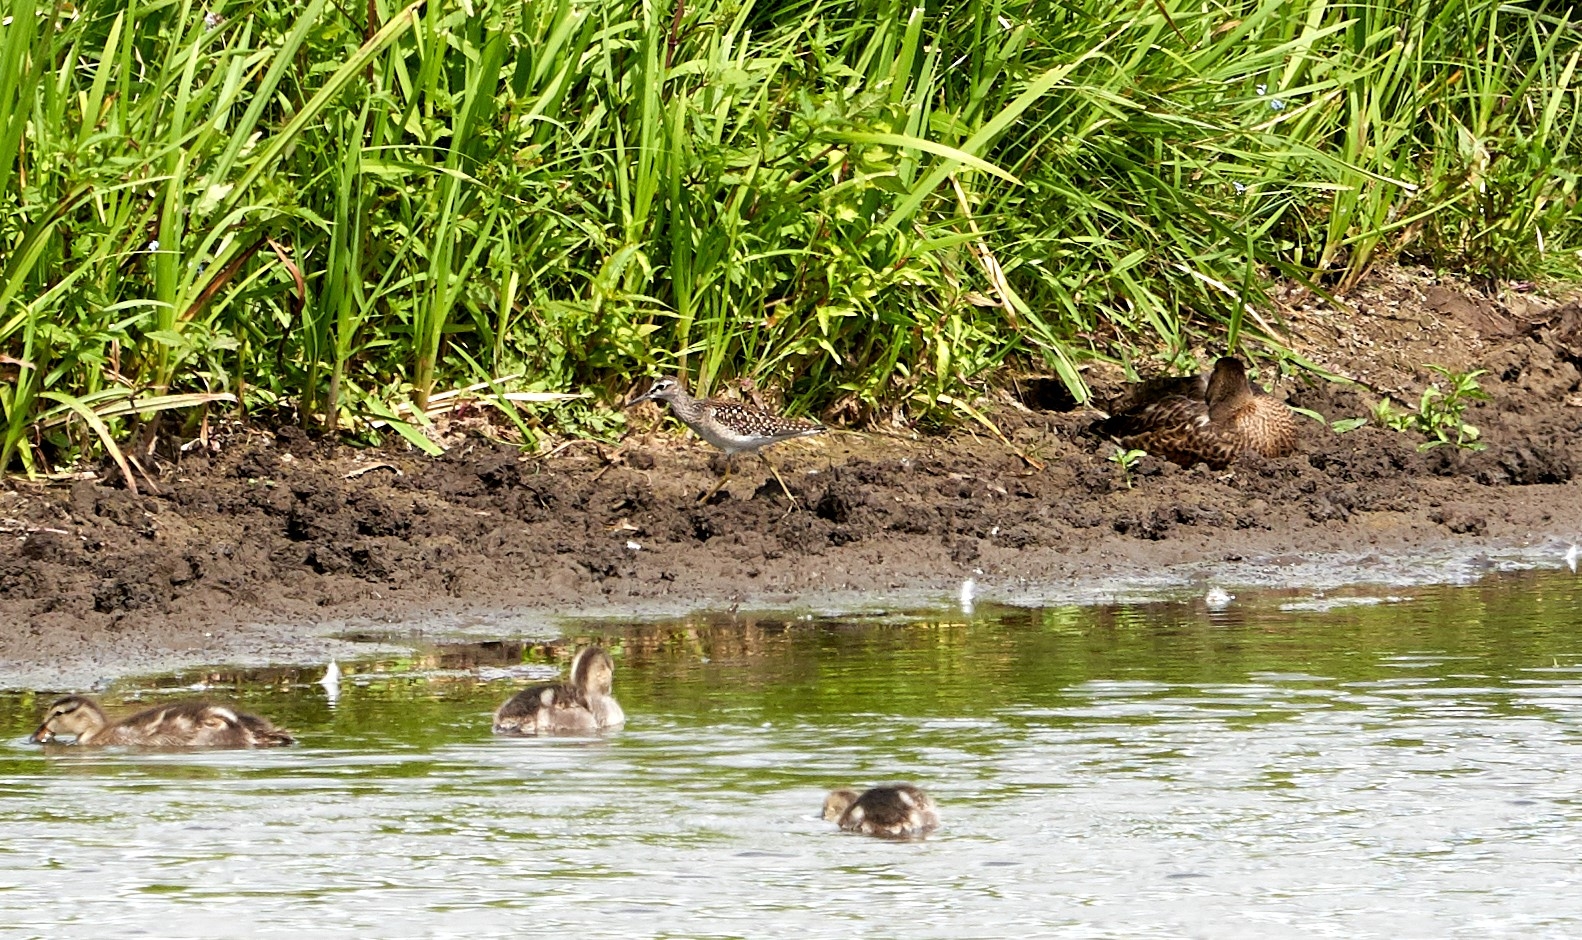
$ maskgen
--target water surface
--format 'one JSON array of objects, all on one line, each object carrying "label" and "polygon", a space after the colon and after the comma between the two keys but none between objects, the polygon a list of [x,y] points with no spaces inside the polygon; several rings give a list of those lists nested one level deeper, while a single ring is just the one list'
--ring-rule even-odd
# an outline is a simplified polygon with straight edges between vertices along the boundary
[{"label": "water surface", "polygon": [[[191,686],[270,716],[300,734],[301,746],[280,751],[168,753],[38,747],[25,743],[50,694],[0,694],[0,936],[505,936],[567,931],[593,936],[1487,937],[1582,936],[1582,580],[1565,571],[1508,573],[1468,586],[1320,597],[1291,592],[1242,595],[1217,612],[1196,598],[1140,605],[938,612],[847,621],[761,616],[586,627],[615,652],[627,728],[599,739],[509,740],[490,735],[488,713],[516,689],[565,665],[542,648],[507,642],[428,648],[410,657],[350,665],[333,705],[312,670],[206,671],[111,685],[107,705],[164,700]],[[946,828],[924,843],[892,843],[837,832],[815,815],[829,787],[914,780],[939,799]]]}]

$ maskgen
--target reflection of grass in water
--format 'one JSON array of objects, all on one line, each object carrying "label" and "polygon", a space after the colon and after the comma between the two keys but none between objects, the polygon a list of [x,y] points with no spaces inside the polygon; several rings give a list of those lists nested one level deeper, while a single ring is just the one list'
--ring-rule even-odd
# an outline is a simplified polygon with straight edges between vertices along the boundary
[{"label": "reflection of grass in water", "polygon": [[[332,708],[318,684],[323,666],[201,670],[120,685],[105,701],[114,711],[191,694],[232,702],[298,731],[307,748],[366,747],[425,750],[453,744],[491,742],[487,714],[533,678],[528,676],[481,680],[477,670],[517,666],[526,658],[559,666],[580,643],[598,640],[618,651],[616,693],[637,725],[661,723],[679,732],[702,726],[804,725],[823,729],[833,743],[858,747],[895,718],[979,718],[1016,727],[1031,723],[1073,724],[1097,720],[1086,706],[1112,699],[1138,703],[1182,697],[1223,698],[1239,724],[1279,720],[1290,712],[1221,690],[1247,683],[1250,675],[1297,673],[1346,682],[1399,678],[1394,653],[1426,651],[1443,659],[1413,672],[1432,681],[1469,666],[1456,657],[1473,657],[1494,682],[1553,659],[1552,632],[1577,623],[1577,582],[1536,571],[1500,576],[1471,587],[1418,588],[1408,603],[1287,611],[1243,591],[1229,621],[1213,620],[1196,600],[1106,607],[982,608],[974,618],[928,616],[845,621],[778,615],[700,616],[618,629],[610,623],[554,645],[508,642],[439,644],[408,654],[345,665],[340,702]],[[0,734],[15,742],[31,731],[51,695],[0,692]],[[236,768],[198,764],[181,771],[199,776],[234,773]],[[90,766],[101,759],[78,753],[70,764]],[[424,773],[418,761],[398,773]]]},{"label": "reflection of grass in water", "polygon": [[[1566,807],[1541,795],[1574,792],[1566,762],[1525,762],[1542,745],[1564,745],[1566,704],[1582,670],[1556,671],[1556,652],[1574,648],[1582,581],[1530,572],[1467,588],[1415,589],[1412,602],[1316,612],[1279,610],[1289,595],[1240,591],[1228,610],[1211,614],[1197,597],[1185,602],[842,622],[779,617],[697,618],[627,627],[615,687],[632,718],[627,730],[598,740],[501,740],[488,733],[488,711],[527,680],[479,681],[476,672],[516,664],[523,653],[455,645],[348,665],[341,703],[331,710],[317,681],[322,669],[199,672],[118,687],[157,699],[203,677],[302,733],[303,746],[263,752],[147,753],[82,750],[65,759],[0,739],[1,810],[10,920],[43,925],[63,869],[111,886],[72,901],[84,923],[199,934],[218,900],[242,901],[260,929],[302,933],[332,925],[367,936],[487,924],[570,924],[595,906],[600,927],[628,934],[704,935],[748,904],[797,930],[811,909],[840,920],[818,935],[888,930],[886,905],[963,914],[954,925],[908,917],[916,933],[1012,935],[1026,924],[1021,906],[999,923],[1005,897],[1038,897],[1054,883],[1086,915],[1090,899],[1133,917],[1116,934],[1146,933],[1170,914],[1134,889],[1137,870],[1157,881],[1205,871],[1274,871],[1286,883],[1384,886],[1387,907],[1402,857],[1466,872],[1503,892],[1541,883],[1567,830],[1528,820],[1564,817]],[[922,783],[942,802],[946,829],[929,843],[896,846],[839,833],[816,815],[827,788],[902,779]],[[1233,878],[1221,881],[1226,907],[1268,913],[1269,893]],[[9,694],[0,721],[25,734],[48,696]],[[1531,697],[1552,695],[1559,720],[1529,721]],[[1471,832],[1477,852],[1449,858],[1438,848]],[[1537,807],[1512,809],[1510,796],[1537,783]],[[1438,904],[1464,882],[1427,887]],[[691,918],[659,923],[657,911],[684,911]],[[471,673],[450,668],[468,656],[480,663]]]}]

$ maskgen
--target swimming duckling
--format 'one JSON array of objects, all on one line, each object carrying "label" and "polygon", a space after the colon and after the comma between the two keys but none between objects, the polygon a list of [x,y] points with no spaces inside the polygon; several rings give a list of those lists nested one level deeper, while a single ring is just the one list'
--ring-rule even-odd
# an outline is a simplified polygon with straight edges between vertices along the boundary
[{"label": "swimming duckling", "polygon": [[1241,456],[1252,452],[1267,457],[1286,456],[1296,448],[1296,425],[1290,408],[1249,383],[1244,364],[1236,357],[1221,357],[1205,382],[1201,377],[1156,380],[1126,394],[1111,416],[1093,427],[1096,432],[1117,439],[1124,447],[1139,449],[1187,467],[1201,461],[1219,471]]},{"label": "swimming duckling", "polygon": [[607,652],[595,645],[578,650],[572,662],[568,682],[533,686],[518,693],[502,705],[493,716],[494,733],[518,735],[556,734],[584,734],[618,727],[624,723],[624,712],[612,696],[613,662]]},{"label": "swimming duckling", "polygon": [[86,697],[73,695],[60,698],[52,704],[44,721],[29,739],[35,743],[50,743],[61,733],[75,735],[76,744],[84,746],[122,745],[126,746],[243,748],[280,746],[295,743],[292,735],[263,718],[220,705],[194,700],[155,706],[112,723],[97,703]]},{"label": "swimming duckling", "polygon": [[824,819],[836,822],[842,830],[893,839],[921,838],[941,825],[938,810],[932,798],[919,788],[909,784],[894,784],[874,787],[860,794],[852,789],[836,789],[826,797],[822,814]]}]

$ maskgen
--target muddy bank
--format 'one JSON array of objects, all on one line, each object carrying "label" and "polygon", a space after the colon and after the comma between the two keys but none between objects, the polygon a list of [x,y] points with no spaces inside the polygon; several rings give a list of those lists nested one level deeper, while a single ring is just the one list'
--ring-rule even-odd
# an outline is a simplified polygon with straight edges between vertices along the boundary
[{"label": "muddy bank", "polygon": [[[758,462],[744,459],[727,491],[699,505],[720,464],[706,444],[657,429],[632,434],[618,450],[577,444],[545,460],[478,437],[461,438],[438,460],[393,447],[374,452],[333,445],[296,431],[233,433],[157,469],[158,492],[133,495],[112,479],[6,484],[0,499],[0,685],[47,674],[76,677],[220,660],[304,660],[337,652],[336,632],[428,610],[462,623],[473,610],[514,610],[524,629],[547,629],[551,612],[827,603],[876,591],[947,595],[969,575],[987,589],[1125,577],[1185,564],[1258,560],[1277,565],[1323,552],[1441,552],[1582,536],[1582,500],[1572,476],[1582,465],[1582,310],[1519,296],[1497,299],[1420,282],[1375,284],[1369,316],[1347,318],[1295,297],[1285,314],[1299,351],[1329,370],[1368,378],[1373,388],[1286,378],[1273,390],[1292,404],[1334,419],[1364,415],[1385,391],[1411,401],[1432,376],[1407,362],[1483,368],[1491,400],[1468,411],[1488,450],[1418,449],[1419,438],[1370,427],[1339,435],[1307,422],[1301,453],[1286,459],[1245,461],[1222,473],[1144,458],[1127,477],[1106,458],[1115,448],[1086,432],[1096,417],[1031,379],[1004,393],[992,413],[1007,442],[969,429],[941,439],[838,432],[772,451],[798,501],[792,505]],[[1118,390],[1121,375],[1094,370],[1099,392]]]}]

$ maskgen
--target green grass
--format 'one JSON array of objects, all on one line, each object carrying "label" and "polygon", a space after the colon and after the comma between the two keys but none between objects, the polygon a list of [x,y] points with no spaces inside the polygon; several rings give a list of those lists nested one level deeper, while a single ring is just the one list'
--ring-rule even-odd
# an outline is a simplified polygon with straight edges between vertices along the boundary
[{"label": "green grass", "polygon": [[1179,356],[1197,336],[1234,344],[1275,342],[1261,286],[1280,276],[1346,289],[1380,261],[1416,260],[1486,279],[1575,277],[1579,263],[1575,74],[1582,43],[1565,5],[1485,2],[971,2],[917,7],[885,0],[648,4],[605,0],[351,5],[166,1],[135,5],[0,0],[0,351],[27,364],[0,391],[0,468],[48,469],[142,429],[176,429],[200,407],[369,435],[399,415],[415,422],[437,392],[483,382],[491,393],[552,393],[501,404],[530,445],[549,434],[618,434],[607,405],[640,375],[680,369],[705,391],[737,377],[784,390],[787,407],[855,421],[951,422],[1007,362],[1051,370],[1081,396],[1080,363],[1140,347]]}]

